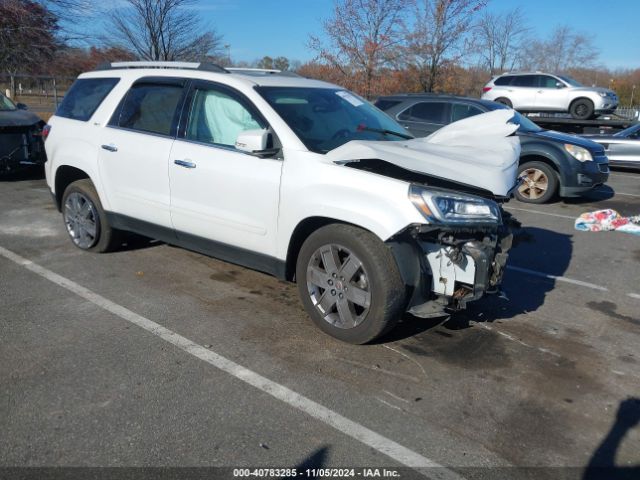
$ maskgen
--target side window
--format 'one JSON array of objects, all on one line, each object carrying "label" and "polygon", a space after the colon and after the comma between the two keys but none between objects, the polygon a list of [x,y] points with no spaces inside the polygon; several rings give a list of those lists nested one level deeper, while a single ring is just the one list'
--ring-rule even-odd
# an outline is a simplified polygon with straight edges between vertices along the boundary
[{"label": "side window", "polygon": [[538,78],[538,86],[541,88],[551,88],[555,89],[556,87],[556,83],[559,81],[554,78],[549,76],[543,75],[539,75]]},{"label": "side window", "polygon": [[119,82],[119,78],[95,78],[91,79],[77,79],[64,97],[55,114],[56,116],[83,121],[88,121],[102,102],[111,91],[115,85]]},{"label": "side window", "polygon": [[512,76],[503,76],[498,78],[494,81],[494,85],[499,86],[503,86],[510,85],[514,77]]},{"label": "side window", "polygon": [[454,122],[466,118],[480,114],[484,112],[478,108],[472,105],[467,104],[453,103],[452,108],[451,121]]},{"label": "side window", "polygon": [[265,128],[266,126],[252,111],[251,107],[241,98],[226,90],[214,88],[195,89],[186,130],[185,138],[200,142],[234,147],[238,134],[243,131]]},{"label": "side window", "polygon": [[172,128],[183,89],[181,85],[167,84],[140,83],[135,85],[130,89],[116,115],[109,124],[124,128],[163,135],[173,135]]},{"label": "side window", "polygon": [[402,102],[398,100],[390,100],[380,99],[376,101],[374,105],[379,109],[383,111],[385,111],[400,104]]},{"label": "side window", "polygon": [[536,75],[518,75],[520,76],[515,76],[513,81],[511,84],[512,86],[525,87],[535,87],[537,82],[536,81]]},{"label": "side window", "polygon": [[400,120],[431,123],[444,124],[444,115],[446,107],[446,104],[442,102],[421,102],[414,105],[400,114],[398,117]]}]

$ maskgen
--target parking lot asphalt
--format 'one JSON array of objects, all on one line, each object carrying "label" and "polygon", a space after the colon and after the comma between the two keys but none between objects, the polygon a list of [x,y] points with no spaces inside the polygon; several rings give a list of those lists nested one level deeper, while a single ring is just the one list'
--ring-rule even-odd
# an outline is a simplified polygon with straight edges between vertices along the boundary
[{"label": "parking lot asphalt", "polygon": [[[0,466],[159,466],[388,467],[440,465],[440,478],[490,478],[493,467],[573,467],[577,479],[589,462],[629,469],[640,464],[640,406],[626,399],[640,396],[640,237],[618,232],[575,232],[572,221],[582,212],[611,207],[626,215],[640,215],[640,173],[614,171],[607,185],[582,198],[535,206],[511,201],[507,207],[522,223],[504,282],[506,298],[486,297],[445,322],[406,317],[395,331],[373,345],[351,346],[334,340],[315,329],[298,300],[295,286],[259,273],[157,242],[137,240],[119,252],[101,255],[84,253],[71,245],[44,181],[35,174],[0,183]],[[558,470],[539,470],[535,478],[557,478]]]}]

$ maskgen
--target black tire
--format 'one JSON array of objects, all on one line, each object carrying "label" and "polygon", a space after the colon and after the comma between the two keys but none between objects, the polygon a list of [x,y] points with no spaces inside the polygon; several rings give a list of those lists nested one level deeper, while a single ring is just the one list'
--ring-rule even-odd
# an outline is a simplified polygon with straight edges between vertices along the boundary
[{"label": "black tire", "polygon": [[[88,251],[100,253],[108,252],[114,250],[122,245],[123,237],[123,233],[115,229],[110,226],[98,195],[92,182],[88,179],[82,179],[71,183],[67,187],[64,192],[61,205],[64,223],[72,243],[78,248]],[[95,235],[90,235],[86,242],[80,242],[78,238],[73,234],[72,221],[73,223],[71,208],[67,205],[70,199],[79,199],[89,204],[89,212],[87,216],[90,216],[95,226]]]},{"label": "black tire", "polygon": [[[546,163],[538,161],[530,161],[520,165],[518,171],[518,177],[527,176],[529,181],[526,181],[516,190],[515,195],[518,200],[526,203],[541,204],[549,201],[557,195],[559,183],[557,172]],[[544,191],[542,188],[544,184]]]},{"label": "black tire", "polygon": [[500,97],[496,99],[495,102],[502,104],[510,108],[513,108],[512,102],[507,98],[503,97]]},{"label": "black tire", "polygon": [[[331,224],[315,231],[306,239],[298,255],[296,267],[296,278],[299,294],[306,311],[317,326],[326,333],[340,340],[354,344],[363,344],[371,341],[391,330],[404,311],[405,305],[405,286],[392,253],[389,248],[373,234],[367,231],[353,226],[341,224]],[[353,255],[360,266],[349,278],[342,278],[339,273],[347,269],[338,270],[334,287],[326,286],[323,294],[329,295],[332,290],[334,302],[327,311],[332,313],[323,314],[315,302],[322,290],[308,283],[307,269],[319,258],[318,252],[331,246],[337,248],[339,262],[344,260],[342,267],[348,264],[348,259]],[[342,322],[343,317],[337,307],[347,302],[351,312],[362,310],[358,317],[360,322],[348,326]],[[368,294],[369,302],[368,310],[351,302],[348,297],[363,291]],[[327,283],[331,282],[331,270],[323,262],[317,267],[326,272]],[[343,292],[346,299],[338,300],[336,293],[342,298]],[[324,318],[335,317],[336,322]],[[351,287],[351,293],[345,293]]]},{"label": "black tire", "polygon": [[584,120],[590,119],[594,117],[594,105],[592,101],[585,98],[574,100],[570,107],[569,111],[573,119]]}]

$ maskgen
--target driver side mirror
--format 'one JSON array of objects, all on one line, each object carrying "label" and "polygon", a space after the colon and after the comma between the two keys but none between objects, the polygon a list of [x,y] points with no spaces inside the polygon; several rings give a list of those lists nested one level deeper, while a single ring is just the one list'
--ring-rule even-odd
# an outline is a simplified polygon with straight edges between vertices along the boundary
[{"label": "driver side mirror", "polygon": [[555,84],[557,89],[560,89],[565,88],[565,84],[564,84],[561,82],[556,82],[556,84]]},{"label": "driver side mirror", "polygon": [[253,155],[261,157],[273,156],[280,150],[276,148],[269,148],[269,144],[271,143],[271,133],[267,130],[259,129],[242,131],[238,135],[235,144],[235,148],[240,151]]},{"label": "driver side mirror", "polygon": [[17,103],[16,106],[17,109],[24,110],[28,110],[28,106],[26,104],[22,103]]}]

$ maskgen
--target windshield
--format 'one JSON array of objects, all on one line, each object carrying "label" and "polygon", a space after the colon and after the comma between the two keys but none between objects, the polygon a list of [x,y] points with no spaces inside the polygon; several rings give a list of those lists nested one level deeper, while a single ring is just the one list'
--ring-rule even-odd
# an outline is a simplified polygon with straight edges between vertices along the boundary
[{"label": "windshield", "polygon": [[576,87],[582,87],[583,85],[579,82],[571,77],[568,76],[558,75],[558,77],[571,86]]},{"label": "windshield", "polygon": [[12,101],[0,93],[0,111],[11,111],[16,110],[16,108]]},{"label": "windshield", "polygon": [[640,124],[638,124],[627,128],[614,134],[613,136],[616,137],[620,137],[624,138],[633,136],[635,134],[640,132]]},{"label": "windshield", "polygon": [[294,87],[257,87],[256,89],[291,128],[310,151],[324,154],[352,140],[385,140],[392,141],[413,138],[403,127],[362,98],[348,91],[339,89]]}]

